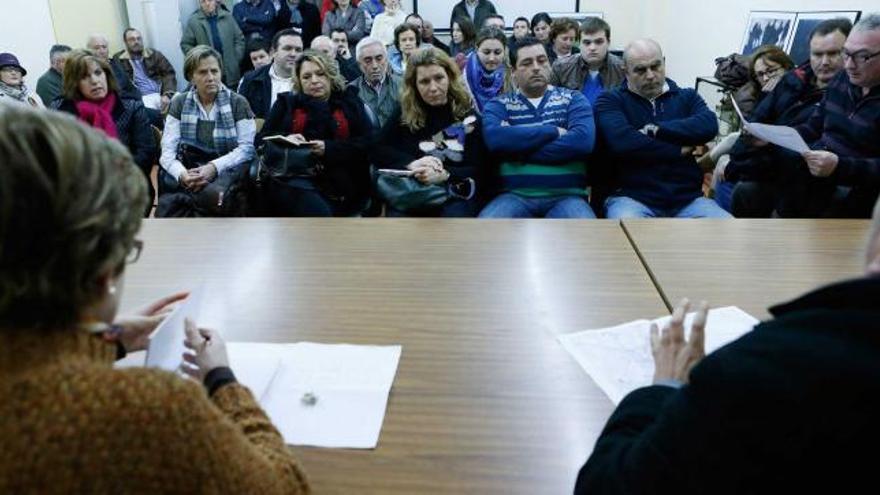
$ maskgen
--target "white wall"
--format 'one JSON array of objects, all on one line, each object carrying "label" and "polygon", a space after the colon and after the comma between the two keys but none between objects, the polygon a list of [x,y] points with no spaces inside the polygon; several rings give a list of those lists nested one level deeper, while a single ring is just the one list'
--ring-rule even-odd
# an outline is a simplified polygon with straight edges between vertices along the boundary
[{"label": "white wall", "polygon": [[49,50],[56,40],[48,0],[28,0],[23,2],[12,0],[0,0],[0,52],[10,52],[16,55],[22,65],[28,72],[25,81],[31,88],[35,88],[38,77],[49,68]]}]

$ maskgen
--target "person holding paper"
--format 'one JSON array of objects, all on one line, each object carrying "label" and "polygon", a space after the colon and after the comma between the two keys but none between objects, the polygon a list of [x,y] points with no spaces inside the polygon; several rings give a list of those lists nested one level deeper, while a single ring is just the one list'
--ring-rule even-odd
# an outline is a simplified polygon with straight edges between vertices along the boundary
[{"label": "person holding paper", "polygon": [[874,201],[880,192],[880,119],[880,14],[870,14],[858,22],[843,47],[844,71],[832,80],[822,102],[807,123],[796,128],[813,150],[803,153],[798,167],[793,169],[786,179],[777,213],[784,217],[816,216],[865,218],[869,216]]},{"label": "person holding paper", "polygon": [[876,460],[863,450],[880,442],[877,418],[880,413],[880,334],[877,330],[880,308],[880,202],[876,202],[867,251],[864,277],[824,287],[795,300],[769,309],[775,318],[760,324],[744,336],[704,358],[705,303],[699,307],[689,336],[685,335],[682,322],[689,305],[686,300],[678,305],[669,324],[661,331],[654,326],[650,335],[655,365],[654,384],[629,393],[614,411],[577,479],[574,494],[632,495],[649,493],[700,494],[860,493],[876,483]]},{"label": "person holding paper", "polygon": [[149,200],[141,172],[122,144],[60,113],[31,110],[23,106],[2,105],[0,113],[0,221],[0,425],[0,493],[226,493],[293,494],[310,492],[298,463],[248,390],[234,381],[222,341],[216,333],[189,324],[189,372],[206,386],[157,369],[113,369],[113,361],[125,352],[144,350],[150,335],[174,304],[187,294],[177,294],[160,300],[131,317],[116,316],[128,265],[137,261],[144,244],[137,239],[142,213]]},{"label": "person holding paper", "polygon": [[703,175],[693,155],[694,148],[713,139],[719,130],[716,117],[695,90],[682,88],[665,76],[665,60],[659,43],[643,38],[628,45],[624,53],[626,80],[616,89],[602,93],[597,100],[595,114],[600,136],[607,152],[608,162],[617,164],[616,178],[611,184],[611,193],[604,203],[607,218],[669,217],[686,218],[730,218],[730,214],[702,193]]}]

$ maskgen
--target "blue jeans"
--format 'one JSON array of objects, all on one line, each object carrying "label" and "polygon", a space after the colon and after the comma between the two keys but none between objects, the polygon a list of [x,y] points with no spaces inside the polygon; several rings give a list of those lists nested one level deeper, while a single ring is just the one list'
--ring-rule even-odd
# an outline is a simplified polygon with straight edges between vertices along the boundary
[{"label": "blue jeans", "polygon": [[610,219],[629,218],[652,218],[657,217],[680,218],[734,218],[728,212],[723,209],[714,201],[704,197],[700,197],[681,208],[666,209],[652,208],[627,196],[610,196],[605,203],[606,217]]},{"label": "blue jeans", "polygon": [[582,196],[527,197],[505,192],[491,201],[479,214],[479,218],[545,218],[568,219],[572,218],[595,219],[596,215]]}]

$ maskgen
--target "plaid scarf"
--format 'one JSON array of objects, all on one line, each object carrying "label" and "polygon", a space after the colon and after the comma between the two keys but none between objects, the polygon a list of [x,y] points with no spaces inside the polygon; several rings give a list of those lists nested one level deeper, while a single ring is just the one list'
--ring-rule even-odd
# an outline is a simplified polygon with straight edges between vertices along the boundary
[{"label": "plaid scarf", "polygon": [[23,83],[17,88],[0,81],[0,91],[10,97],[21,102],[28,102],[28,96],[29,92],[27,88],[24,83]]},{"label": "plaid scarf", "polygon": [[[212,151],[222,155],[230,152],[238,146],[236,126],[231,106],[231,93],[229,89],[222,86],[215,99],[215,104],[218,108],[218,117],[214,123],[213,136],[213,143],[201,143],[201,146],[209,145]],[[196,89],[192,88],[188,93],[181,112],[180,125],[181,141],[187,145],[200,146],[197,133],[200,116]]]}]

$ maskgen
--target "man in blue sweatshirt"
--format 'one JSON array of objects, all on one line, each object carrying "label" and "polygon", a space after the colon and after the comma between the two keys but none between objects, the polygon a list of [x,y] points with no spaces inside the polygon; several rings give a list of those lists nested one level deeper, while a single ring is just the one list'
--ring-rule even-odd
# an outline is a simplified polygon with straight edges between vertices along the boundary
[{"label": "man in blue sweatshirt", "polygon": [[624,55],[626,81],[616,89],[599,96],[596,106],[597,124],[600,136],[607,148],[611,163],[615,163],[617,168],[611,195],[605,202],[606,217],[611,218],[677,217],[682,218],[731,218],[730,214],[702,194],[703,174],[693,156],[694,147],[712,140],[718,132],[717,118],[695,91],[678,87],[675,82],[665,77],[665,61],[660,46],[654,40],[636,40],[626,48]]},{"label": "man in blue sweatshirt", "polygon": [[480,218],[596,218],[585,198],[587,194],[585,160],[592,151],[595,141],[595,125],[590,104],[581,92],[549,86],[550,68],[549,59],[544,45],[535,38],[526,38],[509,54],[518,91],[499,96],[486,104],[483,117],[484,138],[488,149],[499,163],[502,193],[491,201],[480,214]]}]

